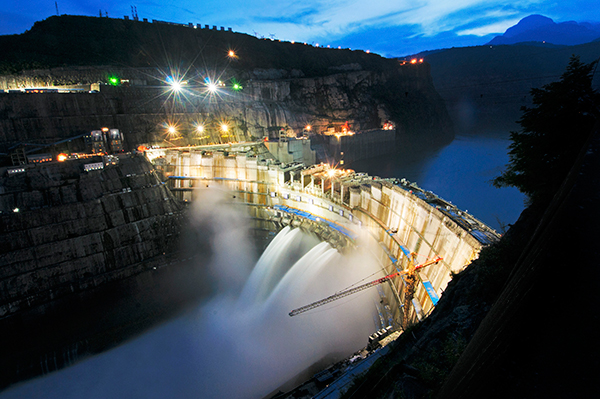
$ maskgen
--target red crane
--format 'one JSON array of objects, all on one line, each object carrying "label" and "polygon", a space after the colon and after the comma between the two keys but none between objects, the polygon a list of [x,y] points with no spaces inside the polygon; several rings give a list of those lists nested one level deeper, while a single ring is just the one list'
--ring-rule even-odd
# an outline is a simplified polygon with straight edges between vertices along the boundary
[{"label": "red crane", "polygon": [[[396,272],[386,276],[361,285],[356,287],[341,291],[333,295],[312,303],[293,310],[289,314],[289,316],[294,316],[342,298],[364,290],[383,283],[390,280],[395,277],[405,274],[414,277],[414,272],[419,269],[439,262],[443,259],[438,256],[435,258],[427,261],[422,264],[412,267],[412,262],[407,270]],[[405,284],[408,291],[405,295],[405,304],[407,298],[406,294],[410,294],[410,299],[408,301],[412,300],[412,295],[414,292],[414,284]],[[408,312],[405,312],[405,318]]]}]

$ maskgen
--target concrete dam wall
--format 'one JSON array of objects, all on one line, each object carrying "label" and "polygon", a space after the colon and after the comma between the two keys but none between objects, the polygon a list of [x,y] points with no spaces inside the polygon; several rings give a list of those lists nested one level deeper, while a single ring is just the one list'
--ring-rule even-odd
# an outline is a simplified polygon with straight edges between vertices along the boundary
[{"label": "concrete dam wall", "polygon": [[[461,271],[477,256],[482,246],[496,241],[499,237],[497,233],[470,215],[463,212],[431,193],[422,191],[415,185],[405,181],[375,178],[362,174],[333,172],[324,164],[306,169],[303,165],[278,163],[241,153],[208,152],[190,149],[186,150],[158,150],[147,152],[157,165],[162,158],[165,173],[169,178],[169,186],[179,198],[192,202],[195,198],[196,190],[207,189],[216,184],[228,187],[232,193],[232,200],[249,205],[253,216],[260,219],[278,220],[287,209],[292,209],[295,214],[306,212],[344,234],[351,241],[365,230],[379,243],[379,259],[388,274],[409,268],[410,262],[420,263],[440,255],[444,259],[437,264],[420,270],[412,307],[407,317],[413,321],[421,318],[432,309],[455,272]],[[400,320],[403,316],[399,304],[403,302],[402,296],[404,281],[400,276],[393,280],[393,285],[386,288],[386,297],[395,299],[395,319]]]}]

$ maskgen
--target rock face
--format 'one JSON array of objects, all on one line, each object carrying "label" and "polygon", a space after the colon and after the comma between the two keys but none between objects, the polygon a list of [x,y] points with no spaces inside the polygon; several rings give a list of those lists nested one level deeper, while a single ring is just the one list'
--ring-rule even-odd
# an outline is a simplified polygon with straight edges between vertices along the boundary
[{"label": "rock face", "polygon": [[25,309],[43,304],[71,293],[84,291],[112,281],[126,278],[161,264],[163,254],[172,252],[179,236],[181,207],[157,177],[151,165],[142,156],[121,156],[119,164],[100,171],[82,172],[82,164],[90,160],[36,165],[23,172],[2,178],[0,186],[0,246],[0,317],[5,317]]},{"label": "rock face", "polygon": [[[180,135],[175,144],[199,143],[195,129],[200,122],[205,126],[207,135],[218,136],[220,124],[225,120],[231,128],[229,133],[240,139],[276,137],[282,129],[290,133],[300,133],[310,124],[314,133],[349,122],[355,131],[379,128],[388,120],[395,122],[399,132],[419,138],[452,138],[452,128],[443,103],[433,88],[427,67],[408,65],[389,72],[361,71],[344,72],[316,78],[255,79],[256,73],[249,74],[243,90],[238,92],[224,88],[214,95],[208,93],[202,88],[186,88],[176,96],[165,87],[144,85],[127,87],[100,86],[99,93],[42,93],[38,94],[10,93],[0,94],[0,143],[8,144],[20,141],[43,141],[49,143],[80,134],[102,126],[117,128],[124,132],[130,145],[164,140],[166,124],[176,124]],[[32,78],[28,76],[18,83],[10,83],[22,88]]]},{"label": "rock face", "polygon": [[[0,340],[11,343],[0,348],[0,390],[10,384],[69,365],[81,356],[104,351],[160,322],[203,295],[206,288],[205,277],[197,264],[182,256],[180,240],[184,218],[182,206],[160,180],[145,157],[122,154],[117,165],[105,165],[103,170],[84,171],[83,164],[103,161],[101,157],[25,166],[23,172],[7,174],[5,168],[1,168],[0,189]],[[204,249],[205,239],[200,239],[196,246]],[[206,250],[202,258],[210,259],[210,251]]]},{"label": "rock face", "polygon": [[[407,133],[414,139],[450,139],[454,133],[444,104],[434,88],[428,64],[401,65],[398,61],[359,51],[321,48],[303,44],[258,39],[244,34],[114,19],[60,16],[37,23],[28,33],[0,38],[4,59],[0,63],[0,89],[11,90],[39,87],[58,87],[83,90],[79,93],[0,93],[0,146],[27,140],[51,142],[105,126],[121,129],[131,144],[163,141],[167,124],[176,125],[180,136],[168,138],[173,144],[184,145],[202,140],[195,130],[198,124],[205,126],[204,135],[216,141],[277,136],[282,129],[289,133],[301,133],[309,123],[315,133],[349,122],[354,130],[378,129],[388,120],[392,121],[400,134]],[[181,92],[169,91],[169,76],[183,82]],[[207,91],[207,80],[214,83],[221,82],[216,93]],[[225,121],[229,126],[228,137],[221,137],[220,126]],[[236,49],[233,59],[226,56],[228,49]],[[234,81],[242,85],[242,90],[233,90]],[[30,50],[25,55],[22,48]]]}]

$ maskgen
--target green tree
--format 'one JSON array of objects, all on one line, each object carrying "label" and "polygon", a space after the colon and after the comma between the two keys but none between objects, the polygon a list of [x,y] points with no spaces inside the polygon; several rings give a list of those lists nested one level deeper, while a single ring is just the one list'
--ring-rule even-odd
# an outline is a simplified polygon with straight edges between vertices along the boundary
[{"label": "green tree", "polygon": [[557,190],[569,171],[599,116],[600,95],[591,87],[597,61],[587,64],[582,63],[578,57],[572,56],[568,65],[560,80],[531,91],[534,107],[522,107],[523,114],[519,121],[522,128],[520,132],[511,132],[511,143],[509,147],[509,162],[502,174],[492,181],[495,187],[514,186],[529,197],[529,203],[549,201]]}]

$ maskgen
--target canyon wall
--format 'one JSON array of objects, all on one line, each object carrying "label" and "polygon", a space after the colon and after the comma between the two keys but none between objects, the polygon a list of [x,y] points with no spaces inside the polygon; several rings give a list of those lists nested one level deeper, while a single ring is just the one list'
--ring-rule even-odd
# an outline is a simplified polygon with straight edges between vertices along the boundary
[{"label": "canyon wall", "polygon": [[[161,142],[165,139],[178,145],[247,140],[254,138],[277,137],[282,130],[290,134],[300,134],[308,124],[316,134],[349,121],[355,131],[380,128],[388,119],[395,124],[398,134],[406,140],[446,140],[452,137],[452,129],[443,104],[433,88],[427,66],[407,65],[388,72],[366,71],[351,71],[320,77],[290,77],[291,73],[280,70],[258,70],[239,73],[245,77],[243,90],[237,92],[224,86],[214,93],[208,92],[204,86],[184,86],[180,92],[174,94],[166,84],[113,87],[105,84],[98,86],[99,92],[41,93],[0,93],[0,144],[5,146],[19,142],[35,142],[50,143],[106,126],[122,130],[131,149],[142,143]],[[5,86],[20,87],[35,83],[31,75],[24,75],[20,80],[14,77],[4,77]],[[95,76],[89,70],[77,81],[84,82],[103,80],[102,71],[94,70]],[[167,135],[166,126],[176,126],[177,135]],[[228,136],[223,137],[220,130],[223,123],[229,126]],[[139,76],[139,72],[132,70],[130,74],[123,70],[123,76]],[[205,129],[202,135],[195,129],[200,123]],[[37,71],[37,76],[47,76],[44,71]]]},{"label": "canyon wall", "polygon": [[163,254],[172,252],[177,248],[181,222],[178,216],[182,209],[170,192],[157,177],[152,167],[142,156],[120,156],[118,165],[107,165],[103,170],[83,171],[83,164],[96,163],[99,159],[92,159],[30,166],[22,172],[3,177],[0,186],[0,241],[2,247],[0,253],[0,318],[58,299],[62,296],[91,289],[111,281],[124,279],[164,263]]}]

